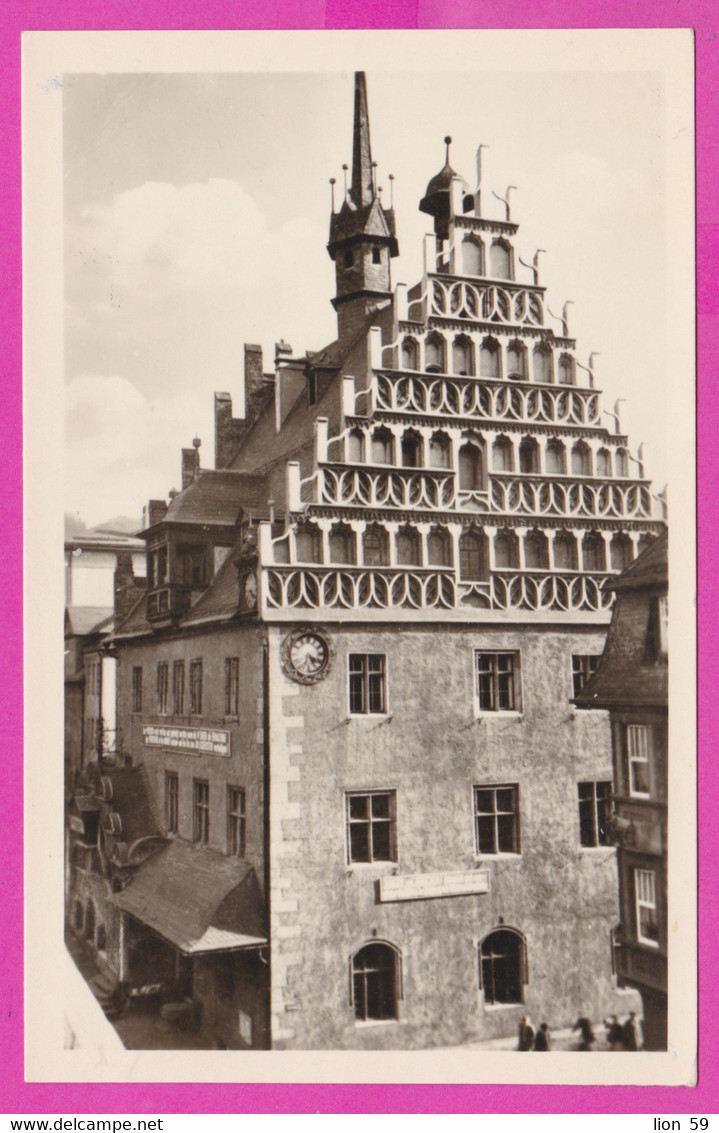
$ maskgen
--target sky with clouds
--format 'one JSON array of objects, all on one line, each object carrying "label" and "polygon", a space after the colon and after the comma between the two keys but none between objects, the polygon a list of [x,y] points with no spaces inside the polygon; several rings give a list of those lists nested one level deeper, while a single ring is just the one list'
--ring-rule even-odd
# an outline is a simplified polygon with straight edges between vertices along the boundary
[{"label": "sky with clouds", "polygon": [[[342,178],[341,163],[351,161],[352,73],[226,73],[69,74],[63,84],[66,433],[66,508],[91,524],[118,514],[139,516],[144,503],[179,486],[180,449],[199,435],[203,465],[213,466],[213,391],[226,389],[238,400],[244,341],[261,343],[270,370],[275,342],[284,337],[299,354],[334,339],[334,272],[326,250],[330,205],[329,177]],[[512,219],[520,223],[516,249],[525,261],[544,247],[540,278],[555,314],[570,298],[570,333],[576,337],[580,362],[597,350],[596,371],[607,409],[623,396],[622,419],[634,451],[645,441],[648,472],[660,489],[667,479],[668,305],[664,104],[662,76],[650,70],[525,73],[509,58],[506,71],[446,73],[367,71],[372,145],[386,204],[391,172],[401,254],[393,263],[393,280],[413,284],[421,273],[421,241],[431,222],[417,208],[427,182],[444,162],[443,136],[452,134],[452,166],[474,186],[476,147],[483,142],[483,213],[501,219],[505,207],[491,196],[513,184]]]}]

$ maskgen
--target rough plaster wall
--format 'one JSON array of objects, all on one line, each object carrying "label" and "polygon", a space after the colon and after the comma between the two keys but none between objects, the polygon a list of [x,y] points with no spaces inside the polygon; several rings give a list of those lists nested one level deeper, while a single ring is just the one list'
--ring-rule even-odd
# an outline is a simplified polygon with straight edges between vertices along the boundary
[{"label": "rough plaster wall", "polygon": [[[556,1026],[572,1025],[580,1013],[596,1017],[626,1008],[626,998],[613,991],[608,932],[618,921],[615,856],[611,850],[579,848],[577,781],[612,778],[609,731],[605,713],[579,713],[571,708],[571,653],[601,652],[602,631],[434,628],[371,630],[361,627],[331,631],[336,655],[331,675],[316,686],[300,686],[285,678],[278,664],[282,630],[271,631],[271,760],[272,976],[273,1046],[278,1047],[419,1047],[515,1033],[519,1017],[526,1010]],[[375,881],[393,868],[387,864],[347,866],[344,825],[345,790],[396,788],[400,875],[475,869],[472,786],[491,783],[519,783],[522,849],[520,857],[481,858],[491,877],[489,894],[378,904]],[[402,949],[405,993],[399,1022],[369,1027],[356,1025],[349,1001],[349,960],[356,950],[376,936]],[[478,984],[477,942],[503,922],[526,935],[530,973],[523,1006],[484,1007]],[[524,716],[474,717],[473,651],[521,649]],[[386,652],[390,719],[347,717],[347,653]],[[575,971],[588,973],[581,986]]]}]

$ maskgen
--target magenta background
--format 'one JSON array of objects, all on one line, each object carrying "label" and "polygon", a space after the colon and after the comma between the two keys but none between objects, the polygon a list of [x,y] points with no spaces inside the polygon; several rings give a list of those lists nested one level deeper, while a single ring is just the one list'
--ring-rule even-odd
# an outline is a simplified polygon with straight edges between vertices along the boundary
[{"label": "magenta background", "polygon": [[[3,763],[4,838],[0,839],[0,891],[2,895],[0,943],[0,1112],[9,1113],[361,1113],[529,1113],[552,1112],[702,1114],[719,1112],[716,1069],[719,980],[715,973],[719,916],[712,864],[717,845],[719,774],[713,760],[719,731],[714,690],[719,671],[715,654],[717,631],[711,618],[719,596],[716,565],[719,554],[713,491],[718,466],[713,446],[719,400],[713,380],[718,371],[719,179],[717,132],[719,77],[719,7],[710,0],[487,0],[315,0],[178,0],[170,6],[165,0],[30,0],[6,0],[0,30],[0,250],[3,268],[0,332],[6,366],[0,419],[0,481],[3,485],[5,553],[0,560],[0,627],[3,631],[0,672],[5,757]],[[699,370],[698,416],[699,621],[700,680],[699,685],[699,831],[700,1032],[698,1088],[645,1087],[380,1085],[27,1084],[23,1077],[22,675],[21,344],[20,35],[23,30],[169,30],[224,29],[467,28],[693,27],[696,35],[698,348]]]}]

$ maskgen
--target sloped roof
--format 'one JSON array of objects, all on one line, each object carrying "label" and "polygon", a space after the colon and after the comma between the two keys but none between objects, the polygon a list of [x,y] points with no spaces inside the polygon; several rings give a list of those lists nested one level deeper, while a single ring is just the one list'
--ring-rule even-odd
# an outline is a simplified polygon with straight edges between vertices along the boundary
[{"label": "sloped roof", "polygon": [[656,537],[624,571],[618,577],[608,580],[605,584],[605,588],[610,590],[619,591],[637,588],[660,586],[667,584],[668,576],[668,531],[666,530]]},{"label": "sloped roof", "polygon": [[114,612],[112,607],[71,606],[65,609],[65,636],[85,636],[96,633],[106,632],[110,627]]},{"label": "sloped roof", "polygon": [[243,510],[255,508],[264,488],[263,478],[253,473],[224,470],[208,470],[200,473],[198,478],[171,501],[162,522],[235,527]]},{"label": "sloped roof", "polygon": [[238,612],[239,598],[239,587],[234,557],[231,553],[217,572],[211,584],[182,619],[180,625],[185,626],[201,622],[229,617]]},{"label": "sloped roof", "polygon": [[102,770],[97,769],[97,776],[109,779],[112,785],[112,797],[108,802],[112,810],[119,815],[122,823],[122,840],[130,846],[144,838],[164,836],[164,830],[156,810],[146,770],[144,765],[125,767],[110,767],[103,765]]},{"label": "sloped roof", "polygon": [[133,916],[184,952],[210,951],[266,943],[263,913],[257,880],[251,866],[236,857],[226,857],[205,847],[193,846],[178,839],[171,842],[138,868],[127,888],[116,896],[115,902],[119,908]]},{"label": "sloped roof", "polygon": [[115,636],[123,636],[147,632],[151,629],[147,617],[147,607],[148,597],[146,592],[139,597],[137,602],[132,608],[126,618],[116,626],[116,631]]}]

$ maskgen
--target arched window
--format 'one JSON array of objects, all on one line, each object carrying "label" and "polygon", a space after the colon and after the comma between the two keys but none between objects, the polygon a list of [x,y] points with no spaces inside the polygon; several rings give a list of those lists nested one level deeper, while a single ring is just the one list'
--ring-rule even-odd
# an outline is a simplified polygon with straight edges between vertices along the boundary
[{"label": "arched window", "polygon": [[330,562],[338,564],[354,564],[356,559],[355,548],[355,536],[353,530],[341,523],[332,527],[329,538]]},{"label": "arched window", "polygon": [[405,526],[398,531],[396,537],[396,553],[398,565],[419,565],[421,560],[421,554],[420,537],[417,530],[409,526]]},{"label": "arched window", "polygon": [[547,570],[549,565],[548,544],[547,537],[537,531],[531,531],[525,536],[524,545],[525,564],[528,569],[534,569]]},{"label": "arched window", "polygon": [[559,570],[577,570],[577,546],[576,539],[570,534],[565,532],[557,535],[554,540],[553,547],[554,567]]},{"label": "arched window", "polygon": [[521,379],[525,379],[527,374],[526,357],[526,350],[522,344],[515,342],[509,344],[507,351],[507,374],[509,378]]},{"label": "arched window", "polygon": [[459,541],[460,563],[460,579],[468,581],[486,580],[488,576],[486,546],[486,538],[474,529],[470,529],[462,534]]},{"label": "arched window", "polygon": [[496,568],[518,568],[519,562],[517,538],[513,534],[506,532],[502,532],[495,537],[494,544],[494,559]]},{"label": "arched window", "polygon": [[523,986],[527,981],[526,945],[522,936],[516,931],[509,929],[499,929],[488,936],[480,943],[480,986],[483,991],[485,1004],[512,1003],[523,1003]]},{"label": "arched window", "polygon": [[435,333],[428,335],[425,341],[425,370],[428,372],[445,372],[444,338]]},{"label": "arched window", "polygon": [[363,555],[365,566],[380,566],[389,564],[388,541],[387,531],[379,525],[374,524],[367,527],[363,536]]},{"label": "arched window", "polygon": [[575,444],[571,451],[571,470],[573,475],[587,476],[591,475],[591,453],[587,445],[580,441]]},{"label": "arched window", "polygon": [[497,471],[513,471],[513,447],[511,441],[505,436],[498,436],[493,444],[492,451],[493,469]]},{"label": "arched window", "polygon": [[626,477],[628,474],[628,460],[626,450],[622,448],[617,448],[615,456],[615,475],[618,477]]},{"label": "arched window", "polygon": [[352,429],[348,435],[347,440],[347,458],[349,462],[357,462],[359,463],[364,461],[364,435],[360,429]]},{"label": "arched window", "polygon": [[611,540],[610,549],[610,553],[611,569],[619,571],[626,569],[632,561],[633,557],[633,548],[631,540],[627,536],[620,534],[615,534]]},{"label": "arched window", "polygon": [[596,473],[598,477],[611,477],[612,473],[611,460],[611,455],[607,449],[602,448],[597,452],[596,461]]},{"label": "arched window", "polygon": [[520,445],[519,454],[519,465],[521,473],[535,474],[539,472],[539,449],[538,442],[533,438],[529,437],[525,437]]},{"label": "arched window", "polygon": [[96,909],[93,900],[89,899],[86,904],[85,911],[85,935],[87,939],[93,941],[94,939],[96,923]]},{"label": "arched window", "polygon": [[102,951],[106,949],[107,938],[105,926],[101,924],[97,926],[95,937],[95,945],[98,951]]},{"label": "arched window", "polygon": [[360,949],[352,958],[352,995],[355,1017],[361,1021],[397,1019],[398,1015],[398,1001],[401,996],[401,957],[397,950],[390,945],[380,942],[373,942]]},{"label": "arched window", "polygon": [[462,334],[455,339],[452,346],[452,353],[453,373],[460,375],[472,375],[474,371],[473,362],[473,353],[471,340]]},{"label": "arched window", "polygon": [[433,566],[450,566],[452,563],[452,549],[451,540],[449,534],[445,529],[438,527],[433,527],[429,533],[427,539],[427,545],[428,565]]},{"label": "arched window", "polygon": [[510,246],[504,240],[497,240],[492,242],[490,249],[490,276],[494,278],[504,279],[508,280],[512,278],[512,258]]},{"label": "arched window", "polygon": [[412,430],[408,430],[403,435],[401,441],[401,462],[403,467],[419,467],[422,463],[421,455],[422,453],[422,441],[420,435]]},{"label": "arched window", "polygon": [[564,474],[566,471],[566,453],[564,444],[560,440],[553,439],[548,442],[545,453],[546,471],[549,474]]},{"label": "arched window", "polygon": [[402,369],[418,370],[418,347],[416,341],[410,338],[405,338],[402,343],[401,352]]},{"label": "arched window", "polygon": [[480,375],[486,377],[500,377],[500,362],[499,347],[495,339],[491,338],[485,338],[481,344],[480,353]]},{"label": "arched window", "polygon": [[372,462],[376,464],[393,464],[393,455],[394,439],[392,433],[388,430],[380,428],[373,431],[371,444],[372,452]]},{"label": "arched window", "polygon": [[583,569],[589,571],[606,571],[606,557],[605,542],[601,535],[593,532],[586,535],[582,542],[582,553]]},{"label": "arched window", "polygon": [[570,355],[561,354],[558,364],[558,383],[572,386],[575,382],[575,374],[574,361]]},{"label": "arched window", "polygon": [[468,275],[479,276],[483,275],[483,246],[475,239],[471,237],[465,237],[462,242],[462,269],[464,275]]},{"label": "arched window", "polygon": [[459,486],[460,490],[476,491],[482,489],[482,454],[479,448],[472,444],[464,444],[459,451]]},{"label": "arched window", "polygon": [[552,354],[550,349],[540,345],[533,350],[533,374],[535,382],[547,383],[551,383],[553,379]]},{"label": "arched window", "polygon": [[320,533],[316,527],[309,525],[298,526],[295,536],[296,562],[316,563],[321,562],[321,540]]},{"label": "arched window", "polygon": [[448,468],[450,465],[450,454],[451,446],[449,438],[443,433],[439,432],[432,435],[430,440],[429,453],[430,466],[434,468]]}]

